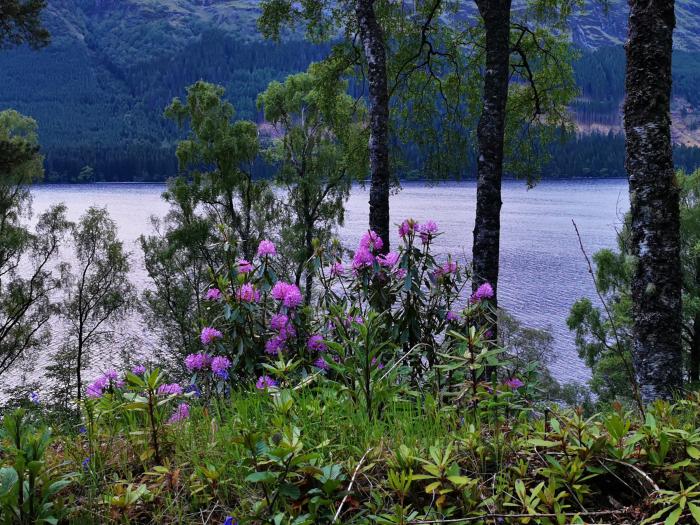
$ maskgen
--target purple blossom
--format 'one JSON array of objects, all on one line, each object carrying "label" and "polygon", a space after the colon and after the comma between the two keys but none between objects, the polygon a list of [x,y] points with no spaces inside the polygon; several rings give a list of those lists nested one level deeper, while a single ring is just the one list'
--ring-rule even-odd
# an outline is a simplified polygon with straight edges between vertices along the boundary
[{"label": "purple blossom", "polygon": [[222,291],[217,288],[212,288],[208,289],[204,297],[205,300],[210,301],[217,301],[221,300],[222,296]]},{"label": "purple blossom", "polygon": [[396,278],[401,280],[406,278],[407,272],[408,274],[407,269],[403,268],[397,268],[394,273],[396,277]]},{"label": "purple blossom", "polygon": [[172,415],[167,422],[171,424],[180,422],[189,418],[190,414],[190,406],[186,403],[180,403],[176,408]]},{"label": "purple blossom", "polygon": [[264,375],[259,377],[256,383],[256,389],[262,389],[273,388],[278,385],[277,381],[276,381],[269,376]]},{"label": "purple blossom", "polygon": [[210,356],[205,353],[198,353],[194,354],[189,354],[185,359],[185,365],[187,369],[191,371],[200,370],[204,370],[209,366],[210,362]]},{"label": "purple blossom", "polygon": [[237,263],[238,268],[238,272],[244,274],[248,273],[252,271],[254,267],[253,266],[250,262],[245,259],[240,259]]},{"label": "purple blossom", "polygon": [[516,390],[524,386],[524,384],[520,379],[516,377],[512,377],[505,381],[504,384],[506,386],[512,390]]},{"label": "purple blossom", "polygon": [[446,320],[450,322],[453,322],[458,320],[459,319],[459,315],[455,312],[451,310],[449,310],[446,314]]},{"label": "purple blossom", "polygon": [[373,357],[371,361],[371,366],[375,366],[376,365],[378,370],[382,370],[384,368],[384,364],[378,361],[376,357]]},{"label": "purple blossom", "polygon": [[161,395],[182,395],[183,391],[182,387],[176,383],[172,383],[170,384],[164,384],[159,387],[157,393]]},{"label": "purple blossom", "polygon": [[422,224],[417,228],[421,238],[423,244],[426,244],[434,237],[438,230],[438,226],[436,222],[432,220],[428,220],[426,223]]},{"label": "purple blossom", "polygon": [[214,373],[224,380],[228,379],[228,368],[232,365],[229,359],[223,356],[218,356],[213,358],[211,365],[212,372]]},{"label": "purple blossom", "polygon": [[258,302],[260,298],[260,293],[251,283],[246,283],[241,286],[237,293],[237,299],[240,301],[250,303]]},{"label": "purple blossom", "polygon": [[284,350],[285,346],[285,339],[279,336],[275,336],[267,341],[265,345],[265,352],[269,354],[274,356],[278,355],[281,350]]},{"label": "purple blossom", "polygon": [[398,229],[398,233],[400,237],[405,238],[414,231],[415,227],[419,225],[412,219],[405,219],[401,224]]},{"label": "purple blossom", "polygon": [[143,365],[137,365],[132,368],[132,373],[135,375],[140,376],[146,373],[146,367]]},{"label": "purple blossom", "polygon": [[275,330],[282,330],[288,324],[289,320],[288,316],[281,314],[276,314],[271,317],[270,322],[270,327]]},{"label": "purple blossom", "polygon": [[494,295],[494,291],[490,283],[486,282],[479,286],[475,292],[471,295],[470,300],[471,304],[479,302],[483,300],[492,298]]},{"label": "purple blossom", "polygon": [[271,294],[273,298],[283,303],[284,306],[288,308],[294,308],[302,302],[303,298],[298,287],[294,284],[278,281],[272,289]]},{"label": "purple blossom", "polygon": [[86,457],[81,463],[82,468],[85,473],[89,472],[90,468],[90,457]]},{"label": "purple blossom", "polygon": [[86,389],[86,395],[91,398],[97,398],[102,396],[105,391],[110,387],[120,388],[124,386],[124,382],[116,370],[109,370],[101,376],[95,379]]},{"label": "purple blossom", "polygon": [[204,345],[208,345],[218,339],[222,338],[223,334],[215,328],[211,327],[205,327],[202,331],[200,337],[201,341]]},{"label": "purple blossom", "polygon": [[318,357],[314,362],[314,366],[322,370],[329,370],[330,366],[323,357]]},{"label": "purple blossom", "polygon": [[234,520],[235,519],[231,516],[227,516],[224,521],[222,525],[238,525],[238,522]]},{"label": "purple blossom", "polygon": [[399,258],[399,254],[395,252],[389,252],[384,255],[380,255],[377,257],[377,261],[381,266],[388,267],[392,267],[398,262]]},{"label": "purple blossom", "polygon": [[353,259],[353,264],[352,262],[353,269],[358,270],[362,268],[372,266],[376,260],[372,254],[367,248],[359,247],[355,253]]},{"label": "purple blossom", "polygon": [[331,266],[330,271],[330,275],[333,277],[342,277],[345,271],[345,268],[342,262],[336,262]]},{"label": "purple blossom", "polygon": [[35,405],[39,405],[40,403],[40,399],[39,394],[35,391],[34,391],[29,394],[29,399],[31,403]]},{"label": "purple blossom", "polygon": [[379,235],[375,231],[370,230],[363,235],[360,241],[359,248],[372,252],[380,251],[383,246],[383,241]]},{"label": "purple blossom", "polygon": [[272,241],[266,240],[262,240],[259,244],[257,251],[257,255],[260,257],[271,256],[276,254],[276,249],[275,245]]},{"label": "purple blossom", "polygon": [[325,352],[327,349],[327,347],[323,340],[322,336],[318,334],[313,334],[315,335],[310,336],[307,342],[307,348],[310,350],[320,352]]}]

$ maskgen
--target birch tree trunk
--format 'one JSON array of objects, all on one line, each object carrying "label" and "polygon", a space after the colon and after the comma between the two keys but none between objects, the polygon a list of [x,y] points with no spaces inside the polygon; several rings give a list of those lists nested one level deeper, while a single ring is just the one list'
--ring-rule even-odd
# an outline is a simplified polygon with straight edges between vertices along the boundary
[{"label": "birch tree trunk", "polygon": [[373,0],[356,0],[355,6],[360,35],[367,64],[367,79],[369,87],[369,124],[370,128],[369,147],[369,161],[371,174],[369,227],[381,237],[384,243],[383,251],[389,251],[390,242],[389,235],[390,223],[389,208],[390,171],[389,166],[388,143],[389,100],[387,83],[386,52],[383,32],[377,20]]},{"label": "birch tree trunk", "polygon": [[636,267],[632,282],[633,314],[633,353],[635,367],[644,403],[660,398],[670,398],[682,382],[680,229],[679,224],[679,191],[674,179],[674,169],[672,156],[670,107],[671,87],[672,37],[675,21],[674,0],[629,0],[630,9],[626,50],[627,60],[625,86],[624,120],[626,153],[625,166],[628,175],[631,207],[632,253],[636,259]]},{"label": "birch tree trunk", "polygon": [[484,22],[486,33],[486,59],[484,77],[483,106],[477,129],[477,182],[476,215],[473,233],[473,289],[486,282],[490,283],[494,290],[493,304],[497,307],[497,291],[499,267],[501,188],[505,131],[506,106],[508,95],[510,56],[510,20],[511,0],[475,0]]}]

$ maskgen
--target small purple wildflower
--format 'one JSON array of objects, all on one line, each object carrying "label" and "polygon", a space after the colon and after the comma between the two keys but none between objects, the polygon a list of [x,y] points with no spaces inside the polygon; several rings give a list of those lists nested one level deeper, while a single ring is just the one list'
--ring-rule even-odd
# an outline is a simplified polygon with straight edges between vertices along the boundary
[{"label": "small purple wildflower", "polygon": [[36,405],[40,405],[40,399],[39,394],[35,391],[34,391],[29,394],[29,399],[32,404]]},{"label": "small purple wildflower", "polygon": [[259,244],[257,251],[257,256],[262,257],[271,256],[276,254],[276,249],[275,245],[272,241],[266,240],[262,240]]},{"label": "small purple wildflower", "polygon": [[505,381],[504,385],[513,390],[516,390],[524,386],[524,384],[520,379],[516,377],[512,377]]},{"label": "small purple wildflower", "polygon": [[222,525],[238,525],[238,522],[233,520],[235,519],[234,518],[230,516],[227,516],[224,521]]},{"label": "small purple wildflower", "polygon": [[265,375],[259,377],[256,383],[256,388],[261,389],[274,388],[279,384],[269,376]]},{"label": "small purple wildflower", "polygon": [[205,327],[202,331],[200,336],[201,342],[205,345],[209,345],[217,339],[223,338],[223,334],[215,328],[211,327]]},{"label": "small purple wildflower", "polygon": [[320,369],[326,371],[330,369],[330,366],[323,357],[318,357],[314,362],[314,366],[315,366]]},{"label": "small purple wildflower", "polygon": [[81,463],[83,471],[87,473],[90,469],[90,457],[86,457]]},{"label": "small purple wildflower", "polygon": [[371,366],[375,366],[376,365],[378,370],[382,370],[384,368],[384,364],[382,362],[378,361],[376,357],[373,357],[371,361]]},{"label": "small purple wildflower", "polygon": [[310,350],[320,352],[325,352],[327,349],[327,347],[323,340],[323,336],[317,334],[313,334],[315,335],[310,336],[307,342],[307,348]]}]

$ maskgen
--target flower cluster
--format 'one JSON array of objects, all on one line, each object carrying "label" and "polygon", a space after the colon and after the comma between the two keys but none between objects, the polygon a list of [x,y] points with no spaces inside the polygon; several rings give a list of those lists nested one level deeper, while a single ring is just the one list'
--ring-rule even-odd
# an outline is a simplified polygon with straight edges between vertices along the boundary
[{"label": "flower cluster", "polygon": [[286,308],[296,308],[303,300],[302,295],[298,287],[294,284],[278,281],[273,287],[271,291],[271,296],[276,300],[282,303]]},{"label": "flower cluster", "polygon": [[276,249],[275,245],[272,241],[266,240],[262,240],[259,244],[257,251],[257,255],[260,257],[272,256],[276,254]]},{"label": "flower cluster", "polygon": [[296,331],[289,317],[283,314],[275,314],[270,321],[270,327],[273,331],[277,332],[275,336],[271,338],[266,342],[265,349],[266,353],[273,355],[278,355],[280,351],[285,350],[288,341],[296,336]]},{"label": "flower cluster", "polygon": [[178,405],[175,410],[171,416],[168,420],[168,423],[172,424],[180,422],[189,418],[190,414],[190,408],[189,404],[183,402]]},{"label": "flower cluster", "polygon": [[116,370],[109,370],[93,381],[86,389],[86,395],[91,398],[98,398],[102,396],[107,389],[112,388],[121,388],[124,386],[124,382]]},{"label": "flower cluster", "polygon": [[208,301],[217,301],[221,300],[223,295],[221,291],[217,288],[209,288],[205,294],[204,299]]},{"label": "flower cluster", "polygon": [[277,387],[278,383],[273,379],[270,376],[264,375],[259,377],[256,383],[256,388],[261,390],[266,389]]},{"label": "flower cluster", "polygon": [[228,379],[228,370],[231,365],[231,361],[227,358],[223,356],[215,356],[213,357],[205,353],[196,353],[194,354],[189,354],[185,359],[185,366],[190,372],[204,371],[211,369],[212,372],[220,378],[226,380]]},{"label": "flower cluster", "polygon": [[260,292],[251,283],[246,283],[241,286],[237,292],[236,296],[239,301],[249,303],[257,303],[260,299]]},{"label": "flower cluster", "polygon": [[211,327],[204,327],[200,335],[201,342],[205,345],[209,345],[218,339],[222,339],[223,335],[220,331],[215,328]]},{"label": "flower cluster", "polygon": [[490,299],[494,296],[494,292],[493,288],[490,283],[487,282],[480,285],[474,293],[470,296],[470,303],[474,304],[480,302],[484,300]]}]

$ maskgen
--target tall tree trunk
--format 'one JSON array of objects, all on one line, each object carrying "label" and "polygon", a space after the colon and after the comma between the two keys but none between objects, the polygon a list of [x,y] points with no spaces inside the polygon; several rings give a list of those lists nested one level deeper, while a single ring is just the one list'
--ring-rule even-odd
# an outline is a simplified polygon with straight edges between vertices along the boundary
[{"label": "tall tree trunk", "polygon": [[367,77],[369,88],[369,118],[370,122],[369,159],[371,174],[369,227],[381,237],[384,243],[383,251],[388,251],[390,245],[389,232],[390,228],[389,201],[390,176],[388,146],[389,97],[387,84],[386,53],[383,32],[377,20],[374,8],[374,0],[356,0],[356,14],[361,39],[367,64]]},{"label": "tall tree trunk", "polygon": [[477,189],[475,227],[473,233],[473,290],[486,282],[490,283],[494,290],[493,304],[497,307],[497,291],[499,268],[501,189],[505,132],[506,106],[508,95],[510,56],[510,20],[511,0],[475,0],[484,22],[486,33],[486,57],[483,94],[483,106],[477,129],[478,154],[477,163]]},{"label": "tall tree trunk", "polygon": [[[690,357],[688,371],[688,377],[689,381],[694,382],[700,381],[700,311],[695,314],[693,321],[693,331],[690,348]],[[695,286],[700,290],[700,257],[696,257],[695,262]]]},{"label": "tall tree trunk", "polygon": [[632,252],[636,259],[636,267],[632,282],[633,316],[633,357],[643,400],[649,402],[658,398],[670,398],[682,382],[680,229],[679,224],[679,191],[675,182],[672,156],[670,107],[671,85],[672,37],[675,20],[673,0],[629,0],[630,9],[626,50],[627,60],[625,86],[624,120],[626,153],[625,166],[628,175],[631,207]]}]

